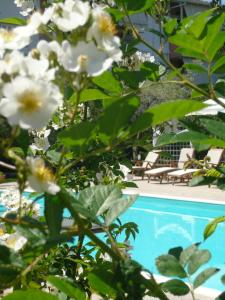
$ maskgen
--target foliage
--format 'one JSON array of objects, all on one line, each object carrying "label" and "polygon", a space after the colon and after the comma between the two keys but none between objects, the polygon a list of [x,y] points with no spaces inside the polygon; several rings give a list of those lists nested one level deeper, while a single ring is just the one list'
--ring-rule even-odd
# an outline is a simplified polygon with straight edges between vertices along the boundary
[{"label": "foliage", "polygon": [[[213,75],[223,73],[225,60],[222,49],[225,39],[223,28],[224,14],[215,8],[179,21],[166,17],[167,8],[162,1],[146,0],[137,1],[115,0],[115,6],[109,3],[106,11],[99,7],[95,11],[88,2],[65,0],[53,4],[54,13],[47,9],[43,14],[36,12],[27,24],[15,18],[0,21],[21,26],[11,32],[4,31],[4,37],[11,36],[5,40],[1,49],[3,53],[0,85],[3,97],[0,103],[0,114],[5,117],[6,127],[9,132],[8,137],[0,141],[1,154],[15,165],[19,190],[17,197],[5,199],[6,213],[0,217],[2,228],[0,258],[1,289],[13,287],[14,291],[5,299],[63,299],[67,298],[88,299],[97,295],[102,299],[141,299],[146,295],[166,300],[168,291],[175,295],[186,295],[190,290],[194,300],[194,290],[219,270],[215,268],[200,269],[211,257],[210,251],[199,249],[199,245],[193,245],[186,249],[176,248],[157,258],[156,263],[159,273],[173,278],[162,284],[157,283],[151,271],[144,277],[144,268],[129,257],[129,239],[138,233],[138,228],[132,221],[122,225],[118,217],[135,202],[135,196],[123,197],[121,187],[125,186],[119,163],[129,165],[126,151],[132,147],[145,144],[145,131],[175,119],[182,120],[188,130],[178,135],[162,136],[158,141],[158,146],[173,142],[190,141],[199,149],[214,146],[225,148],[224,117],[222,113],[215,119],[205,117],[191,120],[185,116],[206,107],[203,101],[210,98],[223,107],[224,79],[213,81]],[[163,85],[182,86],[192,93],[185,99],[175,99],[140,110],[140,93],[147,83],[159,88]],[[143,38],[132,22],[132,15],[138,13],[154,15],[161,25],[160,32],[161,48],[157,50]],[[167,73],[160,71],[160,63],[146,61],[133,69],[128,65],[121,64],[122,50],[125,58],[136,52],[137,43],[142,43],[159,58]],[[177,46],[177,53],[196,59],[193,63],[185,64],[179,69],[172,64],[163,53],[163,46],[167,41]],[[27,56],[10,50],[22,50],[38,32],[56,43],[41,41]],[[216,174],[206,173],[201,183],[217,182],[217,186],[224,187],[224,167],[217,167]],[[186,75],[190,70],[194,73],[207,73],[208,81],[200,85]],[[205,233],[205,239],[210,236],[224,219],[220,218],[207,226]],[[28,182],[35,191],[30,197],[30,206],[22,196]],[[43,202],[39,216],[35,215],[35,204],[41,198]],[[113,19],[124,26],[119,39]],[[132,31],[132,43],[127,43],[126,34]],[[180,279],[191,279],[191,288]],[[79,18],[75,18],[78,9],[75,5],[80,5]],[[95,230],[103,232],[104,238],[98,235]],[[35,147],[31,147],[30,140],[34,141]],[[18,65],[9,64],[17,61]],[[126,238],[119,242],[121,236]],[[99,181],[99,171],[102,177]]]}]

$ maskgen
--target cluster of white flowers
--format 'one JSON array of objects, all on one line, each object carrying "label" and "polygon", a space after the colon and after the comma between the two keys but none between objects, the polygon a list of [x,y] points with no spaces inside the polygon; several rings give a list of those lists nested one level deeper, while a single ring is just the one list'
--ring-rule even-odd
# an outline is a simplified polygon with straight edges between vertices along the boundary
[{"label": "cluster of white flowers", "polygon": [[14,0],[14,2],[19,9],[20,7],[20,14],[24,16],[28,16],[29,14],[33,12],[34,8],[34,1],[32,0]]},{"label": "cluster of white flowers", "polygon": [[42,130],[38,131],[32,131],[32,133],[34,136],[34,143],[29,147],[34,151],[32,152],[41,151],[47,151],[50,146],[49,139],[48,141],[48,137],[50,134],[51,130],[49,129],[43,128]]},{"label": "cluster of white flowers", "polygon": [[[27,200],[23,195],[21,200],[20,197],[20,195],[18,190],[14,189],[9,189],[1,193],[0,198],[0,204],[3,205],[6,210],[3,215],[7,215],[10,212],[17,212],[20,207],[22,214],[25,214],[31,211],[32,215],[39,215],[40,207],[40,205],[36,203],[32,203],[32,201]],[[21,208],[20,206],[21,203]]]},{"label": "cluster of white flowers", "polygon": [[[6,118],[11,126],[18,126],[26,130],[40,132],[36,134],[31,149],[45,151],[49,148],[48,136],[49,132],[41,133],[43,128],[47,126],[53,114],[60,110],[63,106],[63,96],[61,92],[64,86],[56,83],[61,82],[66,71],[73,79],[74,89],[82,88],[82,81],[87,77],[98,76],[111,67],[113,63],[121,60],[120,40],[116,33],[116,27],[111,17],[103,7],[96,5],[92,9],[88,1],[74,0],[65,0],[65,2],[53,3],[42,13],[38,11],[31,13],[34,9],[34,1],[26,0],[14,0],[15,4],[23,10],[23,15],[30,15],[27,24],[10,30],[6,29],[0,29],[0,77],[0,114]],[[27,162],[30,172],[28,177],[29,185],[38,192],[47,192],[53,194],[58,192],[59,188],[55,183],[54,175],[45,166],[41,159],[28,158]],[[50,27],[55,30],[50,41],[44,40],[39,41],[35,48],[25,55],[23,49],[29,45],[34,35],[49,32]],[[63,36],[67,37],[64,41]]]}]

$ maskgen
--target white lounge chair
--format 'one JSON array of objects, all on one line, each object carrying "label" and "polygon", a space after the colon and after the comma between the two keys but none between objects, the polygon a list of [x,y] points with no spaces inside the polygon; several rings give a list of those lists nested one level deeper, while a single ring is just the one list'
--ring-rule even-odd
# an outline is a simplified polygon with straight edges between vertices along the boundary
[{"label": "white lounge chair", "polygon": [[179,160],[177,166],[178,167],[164,167],[156,168],[149,170],[145,171],[144,174],[145,175],[148,177],[148,183],[152,177],[157,178],[160,180],[160,184],[161,183],[166,174],[172,171],[174,171],[178,169],[183,169],[184,165],[186,162],[194,157],[194,149],[192,148],[182,148],[180,153]]},{"label": "white lounge chair", "polygon": [[133,175],[137,173],[137,172],[141,173],[142,179],[144,178],[144,173],[145,171],[150,169],[155,166],[159,158],[159,155],[160,151],[155,152],[153,151],[149,151],[144,161],[142,161],[141,165],[138,165],[132,166],[132,173]]},{"label": "white lounge chair", "polygon": [[[189,181],[193,175],[195,173],[201,170],[202,169],[194,168],[187,168],[189,169],[182,170],[178,170],[171,172],[167,173],[167,177],[168,181],[171,179],[173,179],[173,185],[178,178],[180,181],[180,182],[184,182],[185,180]],[[213,167],[218,165],[220,163],[224,153],[224,149],[210,149],[207,154],[205,158],[209,158],[209,160],[208,164]]]}]

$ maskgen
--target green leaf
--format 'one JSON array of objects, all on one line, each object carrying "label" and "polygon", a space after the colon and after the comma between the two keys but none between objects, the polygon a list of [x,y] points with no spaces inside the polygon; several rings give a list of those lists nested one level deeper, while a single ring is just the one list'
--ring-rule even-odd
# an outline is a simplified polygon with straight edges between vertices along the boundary
[{"label": "green leaf", "polygon": [[198,248],[198,244],[194,244],[189,247],[185,249],[181,252],[180,259],[179,259],[182,266],[185,267],[189,261],[190,258],[195,252]]},{"label": "green leaf", "polygon": [[58,135],[58,139],[60,143],[67,147],[71,147],[72,148],[74,153],[78,156],[82,156],[86,154],[91,146],[92,141],[95,140],[96,136],[96,123],[87,121],[79,124],[74,125],[67,129],[62,132]]},{"label": "green leaf", "polygon": [[101,75],[92,79],[93,83],[94,83],[98,86],[112,93],[117,95],[122,93],[122,88],[120,82],[117,80],[115,78],[111,72],[107,71]]},{"label": "green leaf", "polygon": [[[98,137],[101,141],[103,143],[107,145],[109,144],[113,144],[114,140],[118,142],[118,139],[122,134],[127,127],[130,122],[133,115],[139,106],[140,102],[139,98],[131,94],[126,96],[125,96],[115,100],[107,106],[104,112],[97,122],[98,122],[99,131],[98,132]],[[114,116],[116,111],[116,117]]]},{"label": "green leaf", "polygon": [[89,284],[93,290],[97,292],[106,296],[106,294],[109,298],[114,297],[117,295],[117,289],[114,283],[115,283],[115,281],[114,274],[106,270],[103,267],[99,268],[101,267],[97,268],[91,272],[88,273],[88,280]]},{"label": "green leaf", "polygon": [[216,218],[206,225],[208,226],[205,227],[204,234],[204,238],[205,240],[211,236],[215,231],[218,225],[218,224],[223,223],[225,222],[225,216],[221,216],[221,217]]},{"label": "green leaf", "polygon": [[207,135],[199,132],[189,130],[191,131],[186,131],[176,134],[177,135],[171,134],[170,135],[166,134],[165,136],[163,135],[159,138],[156,144],[157,147],[168,144],[169,143],[188,142],[193,141],[191,142],[201,144],[205,145],[209,145],[207,147],[208,149],[210,145],[213,146],[217,146],[223,148],[225,147],[225,141],[215,138],[211,138]]},{"label": "green leaf", "polygon": [[84,291],[80,288],[77,286],[72,285],[72,283],[65,279],[61,277],[49,276],[47,277],[47,281],[51,283],[52,285],[65,294],[71,298],[75,299],[76,300],[84,300],[86,299],[86,295]]},{"label": "green leaf", "polygon": [[184,47],[178,47],[177,49],[176,47],[176,52],[184,56],[198,59],[205,61],[207,60],[205,56],[202,52],[195,51],[191,49],[188,49]]},{"label": "green leaf", "polygon": [[[90,101],[99,100],[110,98],[110,96],[109,96],[98,89],[86,89],[82,91],[80,97],[80,102],[86,102]],[[77,95],[75,92],[70,99],[70,101],[75,102],[76,102]]]},{"label": "green leaf", "polygon": [[191,24],[190,26],[186,26],[187,29],[186,30],[197,39],[199,39],[208,22],[210,18],[210,16],[215,9],[210,9],[212,10],[207,10],[203,12],[193,16],[192,18],[192,22],[189,23]]},{"label": "green leaf", "polygon": [[225,32],[219,32],[212,42],[210,46],[207,50],[207,56],[210,62],[211,61],[212,61],[217,53],[223,46],[225,42]]},{"label": "green leaf", "polygon": [[1,277],[0,286],[1,288],[8,287],[16,278],[20,272],[20,269],[12,265],[2,265],[1,263],[0,268],[0,279]]},{"label": "green leaf", "polygon": [[221,278],[221,282],[225,285],[225,276],[224,274]]},{"label": "green leaf", "polygon": [[225,56],[220,57],[217,61],[216,61],[211,70],[214,73],[224,73],[225,71]]},{"label": "green leaf", "polygon": [[9,296],[4,297],[5,300],[42,300],[58,300],[60,299],[56,296],[49,293],[46,293],[39,290],[28,290],[24,291],[15,291],[11,294],[7,295]]},{"label": "green leaf", "polygon": [[186,34],[184,33],[186,32],[180,32],[170,37],[169,38],[170,43],[171,43],[182,48],[188,49],[197,53],[202,54],[203,52],[203,47],[200,41],[196,40],[193,36]]},{"label": "green leaf", "polygon": [[139,84],[146,80],[147,78],[146,72],[142,71],[130,71],[125,68],[115,68],[114,70],[114,74],[129,87],[133,89],[139,89]]},{"label": "green leaf", "polygon": [[200,119],[201,124],[212,134],[217,137],[220,138],[225,141],[225,123],[221,121],[217,121],[212,119]]},{"label": "green leaf", "polygon": [[200,267],[208,262],[211,258],[211,253],[207,250],[196,250],[195,252],[190,258],[188,266],[188,273],[191,275],[195,273]]},{"label": "green leaf", "polygon": [[211,176],[195,176],[194,179],[193,177],[189,183],[189,186],[195,187],[193,186],[209,185],[213,183],[216,179],[215,177]]},{"label": "green leaf", "polygon": [[174,295],[179,296],[185,295],[189,293],[190,289],[189,288],[183,281],[177,279],[173,279],[163,283],[162,285],[162,289],[166,292],[168,292]]},{"label": "green leaf", "polygon": [[124,198],[121,198],[114,202],[113,203],[109,209],[106,215],[105,220],[105,225],[108,226],[118,217],[124,212],[134,203],[136,199],[136,195],[135,195]]},{"label": "green leaf", "polygon": [[0,25],[1,23],[4,24],[8,24],[20,26],[22,25],[26,25],[27,23],[28,22],[24,19],[16,17],[12,17],[8,18],[0,19]]},{"label": "green leaf", "polygon": [[145,74],[146,78],[147,79],[151,81],[158,81],[161,75],[160,76],[159,68],[160,66],[158,64],[149,62],[144,62],[144,63],[140,65],[140,67],[141,71]]},{"label": "green leaf", "polygon": [[63,218],[63,210],[64,208],[59,196],[58,195],[54,195],[46,194],[45,197],[45,202],[44,213],[48,227],[50,234],[51,237],[57,236],[60,233],[62,220]]},{"label": "green leaf", "polygon": [[207,70],[202,66],[198,64],[191,63],[187,63],[183,65],[183,68],[185,68],[192,71],[199,73],[207,73]]},{"label": "green leaf", "polygon": [[214,300],[225,300],[225,292],[223,292]]},{"label": "green leaf", "polygon": [[218,14],[218,15],[213,17],[208,23],[207,25],[207,29],[206,34],[202,42],[203,42],[203,46],[205,50],[205,54],[207,55],[208,49],[212,47],[212,46],[215,42],[219,33],[220,32],[224,22],[224,13],[222,14]]},{"label": "green leaf", "polygon": [[151,126],[155,126],[163,123],[164,122],[174,119],[183,117],[187,114],[194,111],[199,110],[205,107],[206,107],[206,105],[198,101],[190,100],[176,100],[178,101],[173,101],[165,103],[160,104],[152,107],[148,109],[135,121],[131,127],[130,132],[132,133],[142,131],[150,127]]},{"label": "green leaf", "polygon": [[203,271],[199,274],[198,275],[195,279],[193,283],[193,285],[194,289],[195,289],[202,285],[203,284],[211,277],[219,271],[219,269],[215,268],[209,268]]},{"label": "green leaf", "polygon": [[[144,0],[134,1],[126,0],[122,0],[122,2],[126,4],[129,15],[143,12],[151,8],[153,5],[155,1],[156,0]],[[118,1],[121,2],[121,0]]]},{"label": "green leaf", "polygon": [[171,277],[174,276],[181,278],[186,278],[187,276],[187,275],[184,269],[179,262],[174,256],[167,254],[169,255],[165,255],[159,256],[156,260],[156,265],[158,270],[160,274]]},{"label": "green leaf", "polygon": [[177,26],[178,22],[177,24],[177,19],[172,19],[168,21],[164,24],[164,31],[168,36],[172,34]]}]

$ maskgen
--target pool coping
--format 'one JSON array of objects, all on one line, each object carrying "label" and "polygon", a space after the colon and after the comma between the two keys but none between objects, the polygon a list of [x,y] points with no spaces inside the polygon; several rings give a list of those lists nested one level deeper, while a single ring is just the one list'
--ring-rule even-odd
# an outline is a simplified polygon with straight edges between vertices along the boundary
[{"label": "pool coping", "polygon": [[191,197],[173,196],[172,196],[168,194],[160,194],[136,192],[128,189],[124,189],[123,192],[123,194],[130,195],[137,195],[147,197],[156,197],[161,199],[172,200],[186,201],[193,202],[206,203],[210,204],[225,205],[225,201],[221,200],[211,200],[202,198],[198,199]]}]

